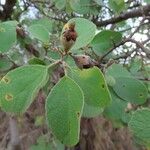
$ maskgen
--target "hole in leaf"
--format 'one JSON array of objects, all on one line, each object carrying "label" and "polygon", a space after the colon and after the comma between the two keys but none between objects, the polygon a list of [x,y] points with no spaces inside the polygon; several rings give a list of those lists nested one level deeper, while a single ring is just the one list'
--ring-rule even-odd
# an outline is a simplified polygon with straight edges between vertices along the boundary
[{"label": "hole in leaf", "polygon": [[10,101],[13,99],[13,95],[11,94],[6,94],[5,96],[5,100]]}]

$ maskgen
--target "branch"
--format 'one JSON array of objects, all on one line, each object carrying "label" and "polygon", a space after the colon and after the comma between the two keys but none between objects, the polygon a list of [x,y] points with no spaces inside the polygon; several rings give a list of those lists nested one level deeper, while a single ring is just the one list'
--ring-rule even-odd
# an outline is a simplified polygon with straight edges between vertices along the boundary
[{"label": "branch", "polygon": [[114,24],[120,22],[124,20],[126,20],[130,18],[132,18],[144,16],[150,16],[150,4],[148,4],[148,5],[140,7],[140,8],[132,10],[132,11],[127,12],[123,13],[116,17],[111,18],[107,20],[104,20],[100,21],[94,20],[94,22],[98,27],[105,26],[109,24]]},{"label": "branch", "polygon": [[122,40],[119,44],[113,46],[115,47],[113,47],[105,54],[101,57],[99,61],[102,62],[103,59],[115,49],[120,46],[126,43],[126,39]]},{"label": "branch", "polygon": [[131,54],[135,51],[137,50],[135,49],[131,51],[129,51],[126,53],[119,56],[115,58],[113,58],[114,60],[125,59],[127,59],[130,55],[131,57]]},{"label": "branch", "polygon": [[130,38],[127,38],[126,41],[129,42],[135,43],[137,47],[138,47],[146,54],[147,58],[150,58],[150,50],[148,48],[144,47],[144,45],[140,42]]}]

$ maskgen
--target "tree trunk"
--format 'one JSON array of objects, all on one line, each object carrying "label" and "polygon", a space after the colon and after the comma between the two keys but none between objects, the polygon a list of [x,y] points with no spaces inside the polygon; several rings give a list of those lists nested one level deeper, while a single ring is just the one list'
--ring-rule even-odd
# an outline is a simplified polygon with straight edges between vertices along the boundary
[{"label": "tree trunk", "polygon": [[98,118],[87,119],[83,118],[81,121],[81,130],[80,139],[79,143],[71,150],[144,150],[144,148],[138,148],[134,145],[132,137],[130,133],[126,127],[118,129],[117,128],[113,128],[112,123],[104,118],[105,117],[96,117]]}]

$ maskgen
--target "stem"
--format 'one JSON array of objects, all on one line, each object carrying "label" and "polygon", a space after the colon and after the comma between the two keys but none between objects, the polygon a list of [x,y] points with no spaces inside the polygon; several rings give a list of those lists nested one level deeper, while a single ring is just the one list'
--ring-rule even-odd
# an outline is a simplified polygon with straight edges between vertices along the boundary
[{"label": "stem", "polygon": [[61,61],[63,60],[58,60],[53,63],[49,65],[48,64],[48,69],[50,69],[50,68],[55,66],[56,65],[63,62]]}]

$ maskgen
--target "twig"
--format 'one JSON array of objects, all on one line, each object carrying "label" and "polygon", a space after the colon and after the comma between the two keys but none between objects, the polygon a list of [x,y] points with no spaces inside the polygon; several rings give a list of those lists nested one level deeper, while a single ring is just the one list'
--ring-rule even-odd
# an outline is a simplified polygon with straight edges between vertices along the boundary
[{"label": "twig", "polygon": [[101,57],[99,61],[101,62],[103,59],[115,49],[120,46],[126,43],[126,40],[122,40],[119,44],[115,45],[113,46],[115,47],[113,47],[105,54]]},{"label": "twig", "polygon": [[145,47],[144,46],[141,42],[135,40],[130,38],[127,38],[126,41],[129,42],[135,43],[137,47],[138,47],[145,53],[148,58],[150,58],[150,50]]},{"label": "twig", "polygon": [[[128,29],[119,30],[119,32],[125,32],[130,30],[134,28],[137,28],[140,26],[135,26],[131,27],[127,28]],[[147,23],[142,23],[140,27],[147,25],[149,25],[149,22],[145,22]],[[137,29],[135,29],[135,30],[136,30]]]},{"label": "twig", "polygon": [[138,32],[138,31],[141,27],[143,23],[145,20],[145,18],[143,18],[140,23],[138,27],[137,25],[137,27],[134,31],[134,32],[130,34],[128,38],[132,38],[133,35],[137,32]]},{"label": "twig", "polygon": [[129,57],[130,55],[131,57],[131,54],[135,51],[137,50],[135,49],[131,51],[129,51],[125,54],[123,54],[115,58],[113,58],[114,60],[125,59]]}]

